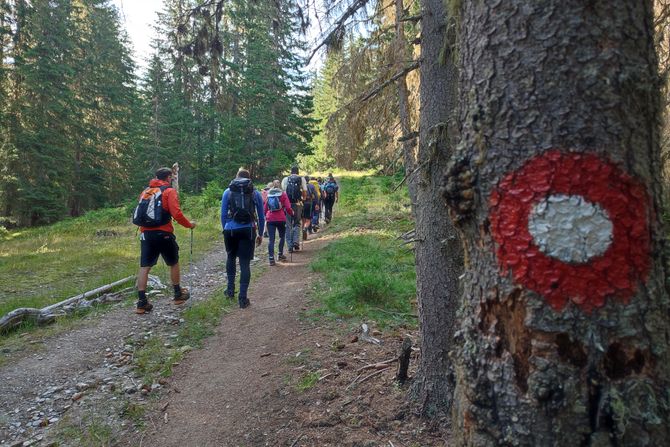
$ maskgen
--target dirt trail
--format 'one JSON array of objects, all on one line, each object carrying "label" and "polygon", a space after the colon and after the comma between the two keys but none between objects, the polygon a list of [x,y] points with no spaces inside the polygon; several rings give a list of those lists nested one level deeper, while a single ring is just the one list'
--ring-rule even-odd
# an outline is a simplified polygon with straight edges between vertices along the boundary
[{"label": "dirt trail", "polygon": [[[142,379],[133,368],[136,347],[156,338],[167,346],[180,328],[181,308],[170,305],[169,293],[152,297],[156,309],[149,315],[137,316],[126,303],[78,322],[75,329],[41,340],[31,333],[24,336],[35,350],[4,353],[10,360],[0,367],[0,445],[23,446],[261,446],[341,446],[354,447],[446,445],[439,428],[414,415],[407,400],[407,388],[396,385],[393,365],[369,374],[368,365],[394,359],[404,336],[417,337],[410,329],[399,328],[374,334],[384,342],[380,345],[358,342],[358,329],[342,322],[301,318],[301,313],[309,308],[313,282],[321,279],[307,268],[314,255],[333,239],[326,231],[306,242],[302,252],[294,254],[292,263],[279,263],[253,279],[249,293],[251,306],[246,309],[232,308],[202,348],[187,353],[169,380],[153,384],[151,390],[141,389]],[[194,267],[192,286],[195,300],[204,299],[225,283],[223,244],[219,244]],[[257,255],[261,264],[267,262],[264,248]],[[418,361],[413,359],[410,375]]]},{"label": "dirt trail", "polygon": [[[81,419],[79,414],[95,412],[98,403],[105,407],[105,402],[121,400],[114,394],[121,390],[129,395],[139,393],[137,377],[131,367],[134,340],[146,339],[155,333],[176,331],[182,309],[172,305],[167,296],[155,295],[151,298],[155,305],[153,313],[139,316],[122,302],[99,315],[95,313],[77,322],[76,328],[43,339],[32,333],[22,334],[25,341],[17,351],[7,347],[1,354],[6,360],[0,368],[0,444],[19,445],[23,442],[32,442],[36,445],[48,443],[49,435],[62,418]],[[193,280],[184,272],[183,284],[192,283],[193,296],[202,300],[221,285],[225,250],[220,242],[193,268]],[[106,423],[113,425],[120,425],[118,415],[112,415]]]},{"label": "dirt trail", "polygon": [[265,445],[273,440],[273,434],[251,428],[262,428],[264,421],[260,420],[269,401],[279,397],[284,377],[289,367],[286,361],[305,341],[301,339],[303,324],[299,319],[299,313],[306,303],[311,279],[314,275],[310,273],[308,265],[314,253],[327,242],[323,239],[305,242],[303,251],[294,254],[292,263],[280,263],[252,282],[249,292],[251,307],[237,310],[224,317],[214,336],[210,337],[202,349],[189,353],[170,380],[171,391],[157,406],[162,407],[167,404],[167,424],[163,413],[155,430],[142,440],[142,446],[210,446]]}]

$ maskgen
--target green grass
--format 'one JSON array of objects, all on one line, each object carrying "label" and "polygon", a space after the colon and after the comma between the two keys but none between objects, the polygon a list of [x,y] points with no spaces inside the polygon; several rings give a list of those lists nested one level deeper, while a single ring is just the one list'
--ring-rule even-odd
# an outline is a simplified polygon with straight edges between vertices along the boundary
[{"label": "green grass", "polygon": [[320,376],[318,372],[309,372],[300,379],[296,385],[296,389],[300,391],[306,391],[310,389],[315,386],[318,382]]},{"label": "green grass", "polygon": [[114,437],[114,429],[99,417],[89,416],[80,425],[68,424],[65,419],[60,426],[58,434],[61,439],[69,443],[75,443],[75,445],[89,447],[108,447],[116,444]]},{"label": "green grass", "polygon": [[121,413],[123,417],[132,421],[135,426],[139,428],[143,427],[145,422],[145,416],[147,409],[145,405],[139,403],[127,401],[123,403],[123,407]]},{"label": "green grass", "polygon": [[340,178],[340,199],[335,208],[330,230],[339,236],[321,252],[311,266],[313,270],[324,274],[324,279],[316,290],[322,304],[313,314],[356,320],[372,320],[383,326],[416,325],[414,301],[416,296],[414,254],[407,246],[402,246],[397,237],[412,228],[414,224],[410,221],[409,200],[406,189],[391,191],[402,178],[343,174]]},{"label": "green grass", "polygon": [[[81,217],[62,221],[54,225],[11,232],[0,239],[0,282],[3,286],[0,290],[0,316],[19,307],[43,307],[114,281],[137,273],[139,254],[138,230],[129,220],[132,204],[127,207],[111,208],[90,212]],[[212,242],[220,237],[218,208],[211,194],[182,198],[182,208],[188,217],[197,221],[198,226],[194,231],[194,260],[212,248]],[[180,245],[182,269],[189,261],[189,230],[175,223],[177,239]],[[164,263],[160,262],[152,271],[169,284],[169,273]],[[100,230],[107,230],[107,235],[95,234]]]}]

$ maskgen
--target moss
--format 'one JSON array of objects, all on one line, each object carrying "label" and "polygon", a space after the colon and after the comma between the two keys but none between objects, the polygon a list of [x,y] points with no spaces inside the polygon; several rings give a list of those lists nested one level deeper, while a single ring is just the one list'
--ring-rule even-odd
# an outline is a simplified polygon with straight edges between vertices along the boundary
[{"label": "moss", "polygon": [[609,392],[609,402],[612,420],[614,424],[614,428],[618,437],[624,436],[628,423],[629,415],[629,410],[621,395],[617,390],[614,389]]},{"label": "moss", "polygon": [[447,24],[447,30],[445,33],[442,51],[440,52],[439,61],[442,64],[446,64],[447,59],[450,55],[452,64],[457,64],[460,55],[459,50],[458,42],[460,35],[461,12],[462,0],[444,0],[445,4]]}]

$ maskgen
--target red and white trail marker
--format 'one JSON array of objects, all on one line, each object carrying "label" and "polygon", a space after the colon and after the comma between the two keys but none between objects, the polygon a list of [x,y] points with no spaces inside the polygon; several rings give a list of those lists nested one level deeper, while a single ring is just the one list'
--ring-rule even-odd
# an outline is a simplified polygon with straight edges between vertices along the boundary
[{"label": "red and white trail marker", "polygon": [[497,246],[497,258],[503,274],[511,273],[516,282],[544,297],[554,309],[561,310],[570,300],[587,312],[604,305],[607,298],[615,297],[627,303],[641,282],[646,281],[650,265],[650,232],[648,223],[649,199],[644,186],[610,162],[592,154],[582,154],[551,150],[531,159],[516,171],[505,175],[489,198],[491,231]]}]

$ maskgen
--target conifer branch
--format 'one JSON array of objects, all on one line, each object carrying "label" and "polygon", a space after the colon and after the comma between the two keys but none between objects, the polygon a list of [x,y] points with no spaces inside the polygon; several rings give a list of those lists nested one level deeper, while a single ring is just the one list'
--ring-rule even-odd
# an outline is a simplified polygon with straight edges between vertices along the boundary
[{"label": "conifer branch", "polygon": [[391,78],[379,85],[374,88],[365,94],[360,100],[360,102],[364,102],[372,98],[389,85],[406,75],[412,71],[419,68],[420,64],[420,60],[417,60],[392,76]]},{"label": "conifer branch", "polygon": [[312,51],[306,61],[306,64],[309,64],[311,60],[320,48],[332,41],[332,39],[340,33],[346,21],[360,9],[366,6],[369,0],[357,0],[352,4],[351,4],[335,23],[333,27],[330,31]]}]

